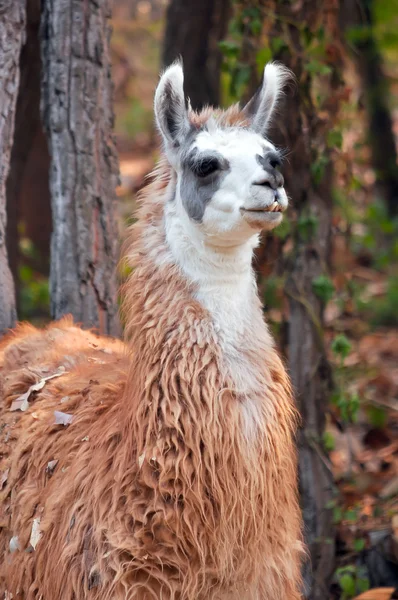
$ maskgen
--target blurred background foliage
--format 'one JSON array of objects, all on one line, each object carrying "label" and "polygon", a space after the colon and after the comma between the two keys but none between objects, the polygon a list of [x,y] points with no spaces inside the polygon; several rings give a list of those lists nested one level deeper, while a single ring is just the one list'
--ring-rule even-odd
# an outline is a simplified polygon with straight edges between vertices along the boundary
[{"label": "blurred background foliage", "polygon": [[[387,586],[398,587],[398,439],[398,366],[396,360],[398,348],[398,174],[396,146],[398,131],[398,0],[343,0],[334,4],[339,10],[339,26],[333,37],[326,24],[302,19],[305,6],[303,0],[285,2],[257,0],[203,0],[202,10],[196,13],[194,3],[174,0],[171,5],[161,0],[114,0],[112,51],[117,144],[120,157],[121,178],[118,193],[118,212],[121,236],[132,219],[137,195],[159,154],[152,110],[153,94],[160,68],[182,53],[187,71],[186,86],[197,108],[208,102],[226,106],[240,99],[248,99],[259,85],[264,65],[270,60],[292,56],[292,43],[298,50],[290,65],[301,64],[296,83],[287,95],[302,94],[310,82],[309,103],[318,120],[310,170],[311,184],[317,191],[330,174],[332,199],[331,244],[327,267],[312,279],[312,293],[322,306],[324,343],[333,369],[333,390],[325,413],[326,425],[321,441],[335,485],[335,493],[327,508],[332,511],[336,529],[335,564],[329,591],[331,598],[352,599],[370,587]],[[286,328],[290,315],[286,289],[287,267],[297,251],[297,239],[309,245],[319,227],[318,217],[309,206],[300,207],[294,193],[294,149],[289,148],[286,157],[287,169],[293,169],[291,181],[291,207],[288,217],[258,252],[256,266],[266,317],[282,348],[286,347]],[[29,219],[22,213],[18,218],[19,244],[17,265],[19,317],[41,323],[49,319],[48,266],[49,244],[36,243],[27,226]],[[285,126],[282,116],[275,127],[281,132]]]}]

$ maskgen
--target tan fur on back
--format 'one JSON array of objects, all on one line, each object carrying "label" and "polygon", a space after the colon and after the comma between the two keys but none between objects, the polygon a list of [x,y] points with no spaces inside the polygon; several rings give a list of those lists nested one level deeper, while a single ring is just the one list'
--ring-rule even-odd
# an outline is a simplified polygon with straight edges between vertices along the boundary
[{"label": "tan fur on back", "polygon": [[[67,318],[41,331],[23,324],[0,344],[0,387],[1,409],[0,434],[0,597],[28,600],[151,600],[296,600],[300,598],[301,520],[297,497],[296,454],[293,440],[296,422],[288,377],[274,347],[250,330],[246,333],[253,346],[241,349],[257,374],[254,387],[261,388],[258,435],[249,441],[244,433],[242,400],[225,368],[221,348],[209,313],[197,302],[176,267],[168,262],[162,222],[163,192],[170,175],[163,162],[144,194],[138,222],[131,230],[125,253],[132,272],[122,292],[127,345],[80,330]],[[66,372],[46,382],[43,388],[30,396],[28,411],[10,411],[11,403],[34,383],[56,372],[62,366]],[[74,416],[71,425],[54,425],[54,409]],[[32,525],[39,521],[40,539],[31,541]],[[239,122],[238,112],[231,111],[231,120]]]}]

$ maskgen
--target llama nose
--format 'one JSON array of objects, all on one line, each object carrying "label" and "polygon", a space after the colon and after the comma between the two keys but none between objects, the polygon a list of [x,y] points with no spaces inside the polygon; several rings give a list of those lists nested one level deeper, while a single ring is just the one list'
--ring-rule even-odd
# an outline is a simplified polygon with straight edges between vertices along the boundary
[{"label": "llama nose", "polygon": [[264,177],[256,184],[273,188],[271,189],[276,190],[284,185],[284,180],[283,176],[279,170],[280,165],[281,167],[281,162],[280,158],[278,154],[274,152],[270,152],[263,156],[257,156],[257,159],[264,171]]}]

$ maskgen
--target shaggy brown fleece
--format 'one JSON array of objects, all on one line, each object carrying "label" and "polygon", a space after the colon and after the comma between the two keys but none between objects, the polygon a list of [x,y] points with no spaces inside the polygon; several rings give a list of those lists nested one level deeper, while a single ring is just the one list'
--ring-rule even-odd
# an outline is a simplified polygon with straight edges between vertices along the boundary
[{"label": "shaggy brown fleece", "polygon": [[[256,384],[261,387],[260,432],[252,441],[243,434],[242,401],[226,369],[210,314],[193,298],[192,291],[175,266],[166,260],[168,251],[162,224],[164,189],[171,175],[163,161],[143,196],[138,223],[131,229],[125,255],[132,271],[122,293],[127,345],[81,330],[67,318],[41,331],[25,324],[16,329],[0,344],[0,556],[0,597],[29,600],[296,600],[300,598],[301,520],[297,499],[296,456],[293,439],[296,421],[288,378],[275,348],[252,331],[247,331],[248,347],[241,350],[256,368]],[[43,386],[29,395],[27,411],[11,410],[13,402],[39,380]],[[234,109],[221,118],[240,123],[239,113]],[[66,414],[59,416],[66,424],[55,424],[55,410]]]}]

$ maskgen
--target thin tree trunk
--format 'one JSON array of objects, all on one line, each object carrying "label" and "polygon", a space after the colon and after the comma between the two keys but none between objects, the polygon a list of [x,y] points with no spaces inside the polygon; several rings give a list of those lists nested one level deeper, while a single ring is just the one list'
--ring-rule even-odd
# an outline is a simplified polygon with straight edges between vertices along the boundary
[{"label": "thin tree trunk", "polygon": [[[326,142],[328,132],[334,125],[339,105],[339,46],[333,42],[338,39],[338,0],[330,0],[321,4],[305,0],[298,5],[287,0],[277,0],[274,10],[277,14],[270,35],[285,39],[287,47],[278,58],[296,74],[297,90],[288,94],[271,139],[289,150],[289,158],[285,164],[286,186],[292,198],[292,206],[296,211],[296,223],[293,234],[294,244],[287,267],[287,279],[285,290],[289,306],[288,329],[288,356],[290,372],[303,422],[298,441],[300,490],[305,529],[305,537],[311,558],[304,567],[305,597],[314,600],[325,600],[328,596],[328,587],[334,567],[335,535],[330,504],[334,497],[333,477],[322,444],[326,412],[332,385],[332,377],[323,340],[323,307],[313,290],[313,280],[327,271],[331,248],[333,166]],[[324,58],[331,70],[331,74],[322,76],[320,80],[324,101],[320,107],[313,106],[312,76],[305,68],[306,55],[303,36],[295,23],[308,23],[315,34],[323,27],[329,40],[328,51]],[[319,117],[317,111],[329,114],[327,119]]]},{"label": "thin tree trunk", "polygon": [[40,117],[40,89],[41,67],[39,35],[40,13],[40,0],[27,0],[27,9],[26,42],[20,55],[20,79],[15,119],[14,140],[11,155],[10,169],[7,181],[7,244],[10,266],[16,284],[17,304],[19,296],[19,240],[20,236],[19,225],[23,224],[25,234],[32,242],[38,254],[35,268],[44,274],[48,273],[49,259],[49,248],[51,232],[51,211],[48,179],[49,171],[49,157]]},{"label": "thin tree trunk", "polygon": [[230,8],[230,0],[171,0],[167,12],[167,17],[163,57],[163,65],[167,66],[180,56],[183,58],[185,75],[184,87],[194,109],[198,109],[207,104],[215,106],[220,105],[220,79],[222,56],[217,43],[224,38],[226,33]]},{"label": "thin tree trunk", "polygon": [[341,22],[345,30],[349,31],[350,27],[363,26],[362,34],[354,44],[355,50],[353,57],[356,62],[362,83],[368,117],[368,137],[372,155],[372,161],[376,176],[376,190],[385,203],[390,217],[398,216],[398,174],[397,153],[389,104],[390,94],[388,82],[383,72],[383,58],[378,48],[373,29],[373,12],[374,4],[373,0],[364,0],[360,2],[352,0],[345,0],[341,7]]},{"label": "thin tree trunk", "polygon": [[14,326],[16,318],[14,286],[8,262],[6,243],[6,179],[8,174],[13,137],[15,116],[19,79],[19,61],[21,49],[24,42],[25,29],[25,6],[23,0],[0,0],[0,306],[0,337],[7,328]]},{"label": "thin tree trunk", "polygon": [[117,311],[117,282],[116,269],[118,241],[114,210],[118,177],[118,163],[112,131],[113,127],[112,88],[109,52],[110,28],[110,3],[106,0],[99,3],[95,0],[43,0],[42,25],[41,29],[43,76],[42,85],[42,116],[47,133],[51,159],[50,180],[53,220],[50,278],[51,308],[53,317],[58,318],[70,312],[77,321],[88,327],[98,327],[102,333],[116,334],[119,330]]}]

